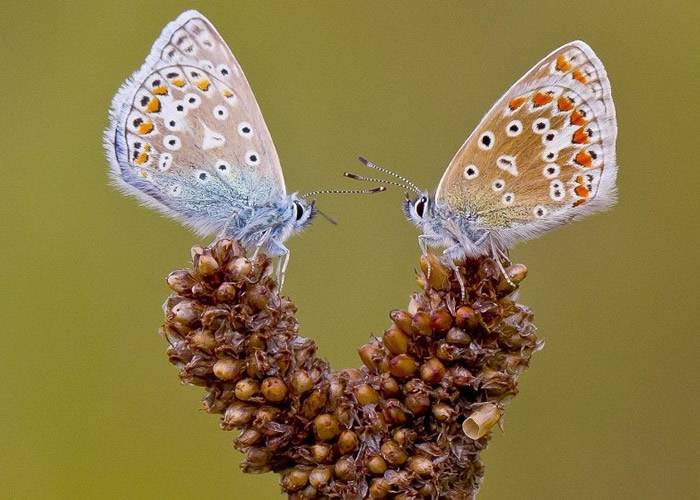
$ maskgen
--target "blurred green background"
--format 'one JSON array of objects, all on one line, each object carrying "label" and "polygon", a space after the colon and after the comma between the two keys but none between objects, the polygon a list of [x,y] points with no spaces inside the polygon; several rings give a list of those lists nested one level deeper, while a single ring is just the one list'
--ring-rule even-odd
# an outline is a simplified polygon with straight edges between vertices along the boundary
[{"label": "blurred green background", "polygon": [[[0,498],[276,498],[279,494],[276,475],[253,476],[240,474],[231,435],[218,430],[217,419],[199,410],[200,389],[180,386],[157,332],[167,291],[163,276],[187,263],[194,235],[108,188],[101,138],[110,99],[123,79],[139,66],[163,26],[188,7],[202,10],[230,43],[255,91],[279,151],[290,191],[351,184],[339,173],[358,168],[358,153],[404,172],[422,186],[434,188],[449,159],[494,100],[531,65],[560,44],[579,37],[592,45],[607,66],[619,115],[620,204],[614,209],[515,248],[513,256],[531,269],[521,299],[533,308],[547,348],[536,356],[506,417],[506,434],[498,434],[485,456],[487,474],[480,499],[539,498],[698,498],[698,209],[697,126],[700,64],[697,2],[258,2],[161,2],[122,0],[118,2],[3,2],[0,8],[0,54],[4,76],[0,98],[2,309],[0,409]],[[394,191],[372,198],[330,197],[319,200],[322,208],[342,221],[336,228],[319,219],[306,234],[289,242],[293,253],[285,291],[297,301],[303,334],[313,337],[335,367],[357,366],[356,347],[388,325],[387,311],[407,304],[418,254],[415,229],[404,221],[399,207],[402,193]]]}]

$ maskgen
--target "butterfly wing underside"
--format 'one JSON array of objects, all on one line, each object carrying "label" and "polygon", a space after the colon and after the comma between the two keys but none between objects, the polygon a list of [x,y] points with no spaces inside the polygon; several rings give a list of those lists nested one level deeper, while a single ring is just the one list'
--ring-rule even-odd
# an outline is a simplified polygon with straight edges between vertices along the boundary
[{"label": "butterfly wing underside", "polygon": [[113,100],[110,112],[110,126],[105,133],[104,140],[111,166],[111,176],[120,188],[151,206],[204,234],[220,231],[237,212],[283,198],[286,194],[284,180],[277,153],[253,93],[238,63],[225,42],[210,22],[197,11],[187,11],[165,27],[140,70],[125,82]]},{"label": "butterfly wing underside", "polygon": [[480,227],[497,233],[510,244],[516,240],[532,237],[557,225],[609,206],[615,201],[616,160],[615,155],[616,130],[615,112],[608,79],[602,63],[589,46],[577,40],[560,48],[547,56],[516,82],[490,110],[451,161],[437,188],[436,202],[453,212],[466,215]]}]

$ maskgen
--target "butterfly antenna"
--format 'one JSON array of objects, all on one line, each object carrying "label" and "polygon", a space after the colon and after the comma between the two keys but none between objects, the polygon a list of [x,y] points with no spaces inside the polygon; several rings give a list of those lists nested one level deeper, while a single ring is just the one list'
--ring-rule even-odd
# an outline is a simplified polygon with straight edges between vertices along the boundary
[{"label": "butterfly antenna", "polygon": [[316,209],[319,214],[324,217],[327,221],[333,225],[338,225],[338,224],[337,220],[330,216],[325,213],[319,209]]},{"label": "butterfly antenna", "polygon": [[386,191],[386,186],[376,186],[378,187],[367,189],[351,189],[353,190],[345,189],[319,190],[306,193],[300,195],[305,198],[311,196],[317,195],[334,194],[372,194]]},{"label": "butterfly antenna", "polygon": [[419,194],[421,191],[415,184],[406,178],[390,170],[380,166],[370,161],[365,158],[360,156],[358,157],[359,161],[369,168],[373,169],[394,177],[401,181],[408,187],[415,192]]},{"label": "butterfly antenna", "polygon": [[372,182],[383,183],[392,185],[400,187],[404,189],[411,189],[410,187],[402,183],[390,180],[373,178],[356,174],[352,172],[344,172],[343,174],[344,176],[354,180]]}]

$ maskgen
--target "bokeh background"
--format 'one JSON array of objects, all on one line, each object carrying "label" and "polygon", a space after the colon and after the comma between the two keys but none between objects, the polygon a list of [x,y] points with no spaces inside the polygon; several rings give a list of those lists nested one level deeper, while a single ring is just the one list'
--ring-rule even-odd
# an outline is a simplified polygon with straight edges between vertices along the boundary
[{"label": "bokeh background", "polygon": [[[699,4],[695,2],[372,2],[164,2],[121,0],[117,2],[3,2],[0,6],[0,59],[3,75],[0,96],[1,345],[0,420],[0,498],[278,498],[277,475],[249,476],[239,472],[240,455],[231,448],[232,435],[218,430],[217,419],[199,410],[200,389],[180,385],[164,354],[165,343],[157,334],[168,271],[186,265],[190,246],[203,240],[109,188],[100,140],[110,99],[123,79],[139,66],[162,27],[186,8],[202,9],[229,42],[254,88],[281,157],[290,191],[350,185],[339,173],[360,167],[354,160],[359,153],[405,173],[422,186],[434,188],[447,162],[493,101],[532,64],[558,45],[579,37],[592,45],[607,66],[619,115],[620,204],[612,210],[515,248],[513,256],[531,269],[521,299],[533,308],[547,348],[536,355],[507,414],[505,434],[498,433],[485,456],[487,473],[480,499],[541,498],[697,498],[698,484],[698,181]],[[388,310],[406,305],[418,256],[415,230],[404,221],[399,206],[403,193],[393,191],[373,198],[331,197],[319,199],[321,207],[342,222],[335,228],[320,218],[306,234],[289,242],[293,253],[285,291],[298,302],[302,333],[317,340],[321,353],[337,367],[357,366],[356,347],[388,325]]]}]

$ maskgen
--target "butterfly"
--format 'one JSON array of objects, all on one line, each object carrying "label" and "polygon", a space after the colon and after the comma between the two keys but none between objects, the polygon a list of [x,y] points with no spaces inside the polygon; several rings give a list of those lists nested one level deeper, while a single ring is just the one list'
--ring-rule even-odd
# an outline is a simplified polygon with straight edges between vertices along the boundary
[{"label": "butterfly", "polygon": [[199,12],[191,10],[183,13],[163,29],[142,66],[121,87],[113,99],[109,113],[110,123],[103,136],[113,183],[126,194],[134,196],[146,205],[185,224],[201,235],[213,234],[238,240],[248,249],[263,249],[269,256],[281,256],[278,274],[281,286],[289,258],[289,250],[284,243],[287,238],[309,226],[317,212],[314,202],[306,199],[314,194],[379,192],[383,187],[366,190],[330,190],[287,194],[279,158],[256,100],[239,64],[226,43],[211,23]]},{"label": "butterfly", "polygon": [[[507,250],[519,241],[530,239],[558,226],[610,207],[616,200],[616,115],[607,74],[601,61],[585,42],[574,41],[555,50],[534,66],[504,94],[484,117],[450,162],[439,183],[434,197],[403,177],[360,157],[365,165],[395,177],[400,182],[389,182],[415,192],[415,198],[407,196],[403,206],[406,218],[423,230],[418,242],[424,254],[431,247],[442,247],[450,262],[465,257],[493,255],[505,277],[500,257],[507,259]],[[374,179],[347,172],[346,177],[362,180]]]}]

